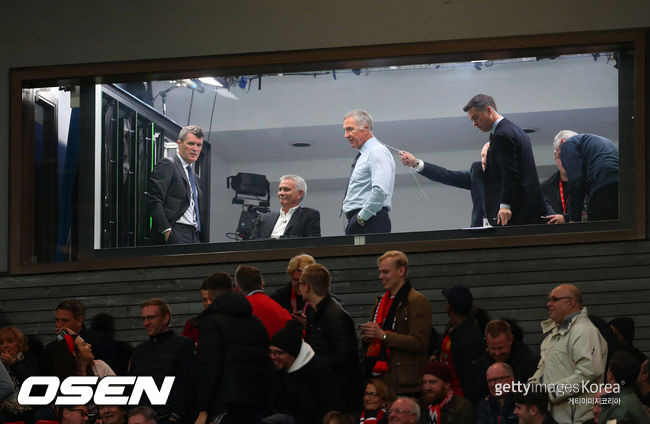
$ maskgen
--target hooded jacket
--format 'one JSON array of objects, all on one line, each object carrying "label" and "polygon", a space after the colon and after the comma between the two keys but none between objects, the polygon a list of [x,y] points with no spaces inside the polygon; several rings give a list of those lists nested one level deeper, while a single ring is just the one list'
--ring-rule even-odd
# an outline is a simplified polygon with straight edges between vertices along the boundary
[{"label": "hooded jacket", "polygon": [[243,295],[236,293],[226,293],[216,298],[202,313],[199,322],[199,368],[197,398],[199,410],[207,412],[211,418],[232,404],[250,404],[252,408],[261,409],[266,403],[270,365],[268,357],[268,336],[264,325],[253,315],[251,306]]}]

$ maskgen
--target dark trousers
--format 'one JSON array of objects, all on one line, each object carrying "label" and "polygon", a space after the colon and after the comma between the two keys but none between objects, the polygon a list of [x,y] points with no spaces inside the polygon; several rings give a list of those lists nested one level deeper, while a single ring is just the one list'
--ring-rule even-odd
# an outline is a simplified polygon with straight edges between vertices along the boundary
[{"label": "dark trousers", "polygon": [[389,217],[387,208],[383,207],[377,214],[365,222],[364,226],[359,225],[356,220],[359,210],[350,211],[345,214],[348,219],[348,223],[344,232],[349,235],[354,234],[388,233],[391,233],[391,222]]},{"label": "dark trousers", "polygon": [[200,243],[200,239],[199,234],[195,227],[188,225],[178,223],[174,223],[172,227],[171,232],[167,241],[167,244],[183,244]]},{"label": "dark trousers", "polygon": [[618,207],[619,203],[618,192],[618,182],[616,182],[605,186],[595,191],[588,200],[587,213],[588,221],[611,220],[618,220]]}]

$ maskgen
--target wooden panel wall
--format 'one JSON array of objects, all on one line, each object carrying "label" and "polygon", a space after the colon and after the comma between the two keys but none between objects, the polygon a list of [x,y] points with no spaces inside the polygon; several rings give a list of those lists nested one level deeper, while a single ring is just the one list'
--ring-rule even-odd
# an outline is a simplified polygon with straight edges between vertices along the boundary
[{"label": "wooden panel wall", "polygon": [[[439,290],[461,282],[472,289],[476,305],[488,310],[493,319],[504,316],[516,318],[524,329],[526,342],[537,346],[541,341],[539,322],[547,317],[545,306],[547,293],[559,282],[575,283],[582,290],[588,310],[607,320],[617,316],[632,316],[636,322],[636,346],[648,355],[650,348],[650,243],[643,241],[577,245],[409,254],[410,276],[414,287],[431,299],[434,325],[441,332],[446,321],[445,302]],[[72,297],[80,299],[87,307],[87,318],[101,312],[108,312],[116,318],[117,339],[137,343],[146,339],[141,323],[139,302],[151,297],[162,297],[172,305],[173,325],[179,332],[185,321],[202,310],[198,288],[202,278],[216,271],[234,272],[237,264],[227,264],[93,272],[26,276],[0,277],[0,318],[16,325],[27,334],[40,335],[43,341],[52,340],[54,333],[54,309],[59,301]],[[358,324],[367,319],[373,301],[381,292],[381,285],[377,278],[376,256],[325,259],[320,261],[331,270],[333,277],[332,291],[341,298]],[[264,271],[268,294],[287,280],[286,261],[251,263]]]}]

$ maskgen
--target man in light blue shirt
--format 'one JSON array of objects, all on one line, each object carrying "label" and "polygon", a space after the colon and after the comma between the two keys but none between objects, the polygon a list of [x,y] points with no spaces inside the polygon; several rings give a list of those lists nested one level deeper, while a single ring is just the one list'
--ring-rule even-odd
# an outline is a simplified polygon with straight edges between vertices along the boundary
[{"label": "man in light blue shirt", "polygon": [[388,148],[372,135],[372,117],[364,110],[352,110],[345,115],[343,125],[345,136],[353,148],[360,149],[352,165],[352,169],[342,206],[342,210],[348,220],[345,232],[351,234],[389,233],[391,229],[391,222],[388,214],[390,210],[395,174],[395,162]]}]

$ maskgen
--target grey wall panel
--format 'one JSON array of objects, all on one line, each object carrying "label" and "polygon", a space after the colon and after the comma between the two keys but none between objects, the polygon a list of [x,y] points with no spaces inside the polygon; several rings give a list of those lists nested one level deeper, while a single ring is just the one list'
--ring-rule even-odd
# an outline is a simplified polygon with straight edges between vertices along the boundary
[{"label": "grey wall panel", "polygon": [[[636,346],[650,354],[650,243],[643,241],[584,245],[419,253],[409,255],[411,283],[431,300],[434,326],[441,332],[447,319],[441,289],[459,283],[466,284],[473,292],[476,305],[487,310],[492,318],[507,317],[516,318],[525,332],[525,342],[537,345],[542,339],[539,323],[548,317],[545,307],[547,293],[559,282],[575,283],[581,290],[588,310],[607,320],[622,315],[632,316],[636,322]],[[173,327],[180,331],[185,321],[202,310],[198,289],[201,279],[217,270],[234,274],[237,264],[228,264],[91,272],[30,276],[0,277],[0,311],[3,319],[10,321],[27,333],[39,335],[45,341],[53,337],[53,309],[60,300],[70,297],[79,298],[87,307],[88,319],[100,312],[108,312],[116,318],[117,339],[137,343],[146,339],[141,323],[139,302],[151,297],[162,297],[170,303],[173,313]],[[374,300],[382,293],[377,271],[375,256],[328,258],[321,260],[332,272],[333,280],[332,291],[341,298],[357,324],[367,321]],[[285,261],[250,263],[264,271],[267,294],[288,281]]]}]

